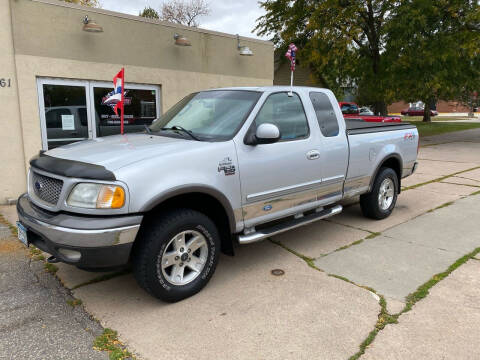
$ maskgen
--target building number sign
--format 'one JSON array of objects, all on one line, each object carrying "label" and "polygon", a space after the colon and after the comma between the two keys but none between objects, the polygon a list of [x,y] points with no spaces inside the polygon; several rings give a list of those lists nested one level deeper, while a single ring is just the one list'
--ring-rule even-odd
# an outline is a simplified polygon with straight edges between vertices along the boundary
[{"label": "building number sign", "polygon": [[6,79],[4,78],[0,78],[0,87],[2,88],[7,87],[11,87],[11,80],[10,78]]}]

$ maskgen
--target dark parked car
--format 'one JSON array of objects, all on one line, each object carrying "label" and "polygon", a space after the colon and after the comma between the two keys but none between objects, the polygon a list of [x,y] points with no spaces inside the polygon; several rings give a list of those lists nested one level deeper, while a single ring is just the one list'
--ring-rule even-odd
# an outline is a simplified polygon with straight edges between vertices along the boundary
[{"label": "dark parked car", "polygon": [[[424,108],[420,107],[411,107],[402,111],[401,110],[401,115],[408,116],[423,116],[424,114]],[[430,110],[430,116],[437,116],[438,114],[439,113],[435,110]]]}]

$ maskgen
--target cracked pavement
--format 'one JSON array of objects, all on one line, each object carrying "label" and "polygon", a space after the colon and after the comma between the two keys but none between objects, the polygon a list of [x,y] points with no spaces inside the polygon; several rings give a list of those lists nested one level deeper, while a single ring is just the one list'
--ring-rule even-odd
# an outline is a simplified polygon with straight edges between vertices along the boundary
[{"label": "cracked pavement", "polygon": [[[402,183],[406,189],[399,197],[395,211],[389,218],[379,221],[368,220],[361,216],[358,205],[347,206],[342,214],[280,235],[268,241],[236,248],[236,257],[223,256],[214,277],[205,289],[195,296],[176,304],[164,304],[149,296],[136,285],[130,273],[89,284],[104,274],[88,273],[60,263],[57,275],[68,289],[85,284],[71,291],[74,296],[81,299],[87,311],[96,317],[102,324],[118,331],[120,339],[141,358],[209,359],[214,355],[221,358],[249,359],[254,358],[283,359],[347,359],[355,355],[367,359],[432,359],[445,358],[468,359],[480,351],[478,336],[480,324],[479,255],[462,265],[430,289],[428,295],[416,303],[411,310],[398,316],[398,323],[390,324],[379,330],[371,344],[361,350],[360,346],[376,328],[380,312],[379,295],[386,299],[388,313],[400,313],[405,307],[406,297],[437,274],[446,270],[462,256],[480,247],[480,232],[477,224],[480,211],[480,195],[472,195],[480,190],[480,129],[423,139],[419,155],[420,165],[417,172]],[[94,339],[92,334],[83,329],[77,345],[86,350]],[[32,319],[25,315],[23,327],[35,326],[35,313],[32,307]],[[79,332],[78,321],[70,319],[71,333]],[[61,301],[44,297],[43,302],[63,303],[71,313],[75,311]],[[273,276],[270,271],[278,268],[286,271],[284,276]],[[30,268],[30,272],[51,278],[40,269]],[[8,345],[8,334],[0,345]],[[42,286],[53,294],[46,281]],[[8,323],[0,317],[0,327]],[[91,355],[104,356],[106,354],[84,352]],[[58,287],[56,292],[68,291]]]}]

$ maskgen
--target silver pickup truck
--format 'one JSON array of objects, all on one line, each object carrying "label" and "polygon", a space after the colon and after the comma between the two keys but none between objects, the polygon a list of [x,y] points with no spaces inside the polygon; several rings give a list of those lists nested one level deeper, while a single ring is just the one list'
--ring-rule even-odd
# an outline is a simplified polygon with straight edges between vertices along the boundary
[{"label": "silver pickup truck", "polygon": [[301,87],[261,87],[207,90],[188,95],[141,133],[91,139],[50,150],[32,159],[28,179],[28,193],[21,196],[17,202],[19,238],[26,244],[32,244],[50,254],[49,262],[61,261],[88,270],[108,269],[131,264],[137,282],[152,295],[169,302],[181,300],[201,290],[213,275],[221,251],[233,255],[235,243],[246,244],[340,213],[342,208],[338,201],[360,195],[362,214],[373,219],[382,219],[390,215],[394,208],[402,179],[415,171],[419,140],[416,127],[406,123],[370,123],[359,120],[344,120],[334,94],[330,90]]}]

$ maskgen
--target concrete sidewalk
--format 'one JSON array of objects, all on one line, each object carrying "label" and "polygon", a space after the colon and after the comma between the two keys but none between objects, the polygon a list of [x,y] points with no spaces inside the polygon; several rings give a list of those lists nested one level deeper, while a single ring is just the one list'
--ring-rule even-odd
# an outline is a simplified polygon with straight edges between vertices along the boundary
[{"label": "concrete sidewalk", "polygon": [[[86,308],[105,325],[118,330],[121,337],[140,355],[148,359],[210,359],[214,356],[221,359],[303,359],[307,358],[328,359],[345,359],[357,351],[358,345],[368,334],[375,324],[380,307],[375,296],[368,291],[329,276],[310,267],[301,259],[269,241],[237,248],[235,257],[222,257],[214,277],[205,289],[195,296],[174,304],[165,304],[153,298],[138,287],[131,275],[127,275],[74,290],[75,296],[84,300]],[[286,271],[284,276],[274,276],[270,273],[274,268]]]},{"label": "concrete sidewalk", "polygon": [[320,258],[314,263],[321,269],[329,273],[345,277],[360,285],[371,287],[381,294],[399,301],[405,301],[405,297],[416,290],[419,286],[428,281],[433,275],[444,271],[459,258],[480,246],[480,234],[477,217],[480,212],[480,195],[475,195],[456,201],[454,204],[423,215],[405,223],[393,227],[374,238],[366,240],[362,243]]},{"label": "concrete sidewalk", "polygon": [[432,288],[428,296],[414,306],[413,310],[401,316],[398,324],[388,325],[378,336],[362,358],[366,360],[391,359],[478,359],[480,347],[479,343],[480,331],[480,260],[471,260],[456,270],[452,274]]},{"label": "concrete sidewalk", "polygon": [[[480,232],[477,225],[480,212],[480,195],[471,195],[480,189],[480,128],[421,140],[432,145],[420,148],[418,173],[403,181],[404,190],[399,197],[395,211],[389,218],[374,222],[362,216],[358,205],[350,205],[338,216],[276,236],[272,240],[237,248],[235,257],[222,256],[216,273],[206,288],[195,296],[175,304],[165,304],[151,297],[138,287],[130,274],[109,274],[89,273],[64,264],[58,264],[57,276],[103,325],[119,331],[120,338],[142,358],[210,359],[213,355],[220,358],[325,359],[346,359],[358,352],[360,345],[376,326],[381,309],[378,296],[366,289],[344,280],[348,279],[359,285],[372,288],[387,299],[389,313],[398,313],[404,308],[405,297],[438,273],[444,271],[459,258],[480,246]],[[478,260],[471,260],[430,290],[430,295],[416,304],[412,311],[400,315],[398,324],[388,325],[367,349],[364,357],[369,359],[444,358],[470,358],[480,352],[477,341],[480,315],[478,285]],[[92,335],[84,331],[79,337],[79,353],[84,358],[106,354],[91,352]],[[13,224],[16,219],[14,207],[0,207],[0,211]],[[284,276],[272,276],[272,269],[284,269]],[[59,305],[64,297],[54,300],[37,300]],[[9,336],[5,335],[0,347],[9,346]],[[72,333],[77,334],[76,323],[71,323]]]}]

